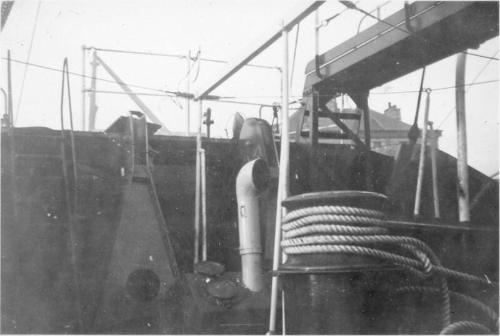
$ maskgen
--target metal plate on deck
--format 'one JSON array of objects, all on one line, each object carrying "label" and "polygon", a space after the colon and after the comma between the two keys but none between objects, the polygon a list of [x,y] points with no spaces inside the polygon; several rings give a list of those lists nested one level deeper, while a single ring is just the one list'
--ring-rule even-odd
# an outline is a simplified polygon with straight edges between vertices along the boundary
[{"label": "metal plate on deck", "polygon": [[225,266],[222,264],[217,262],[211,261],[203,261],[196,263],[194,266],[194,270],[196,273],[205,275],[210,276],[217,276],[222,274],[225,270]]}]

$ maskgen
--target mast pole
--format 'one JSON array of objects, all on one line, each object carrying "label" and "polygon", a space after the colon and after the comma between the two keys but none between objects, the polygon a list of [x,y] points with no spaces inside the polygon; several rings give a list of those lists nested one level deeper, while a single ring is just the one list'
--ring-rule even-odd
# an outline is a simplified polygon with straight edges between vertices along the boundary
[{"label": "mast pole", "polygon": [[85,131],[86,117],[86,46],[82,44],[82,73],[81,94],[81,126],[82,131]]},{"label": "mast pole", "polygon": [[426,89],[426,102],[423,127],[422,132],[419,161],[417,182],[415,198],[414,209],[414,215],[417,219],[420,215],[421,201],[421,197],[424,177],[425,167],[426,152],[427,138],[427,127],[429,115],[430,101],[430,89]]},{"label": "mast pole", "polygon": [[439,193],[438,188],[437,163],[437,139],[436,132],[433,127],[433,122],[429,121],[428,124],[431,136],[431,161],[432,175],[433,193],[434,215],[435,218],[438,219],[440,218]]},{"label": "mast pole", "polygon": [[196,173],[195,182],[195,207],[194,230],[195,235],[194,238],[194,264],[198,263],[200,258],[199,254],[200,236],[200,212],[201,190],[201,134],[202,130],[203,106],[203,102],[200,98],[198,101],[198,129],[196,141],[196,160],[195,175]]},{"label": "mast pole", "polygon": [[14,127],[13,107],[12,96],[11,74],[11,57],[10,50],[9,48],[7,55],[7,93],[8,97],[7,102],[8,109],[9,123],[10,127]]},{"label": "mast pole", "polygon": [[89,110],[88,131],[93,131],[95,127],[95,120],[98,107],[97,108],[96,101],[96,82],[97,68],[98,64],[97,59],[96,50],[92,48],[92,59],[91,64],[92,68],[91,75],[91,84],[90,97]]},{"label": "mast pole", "polygon": [[186,94],[187,92],[186,101],[187,114],[186,121],[186,131],[187,135],[189,135],[190,129],[190,99],[189,94],[190,96],[190,81],[191,61],[191,50],[189,50],[187,58],[187,75]]},{"label": "mast pole", "polygon": [[281,239],[281,226],[282,216],[286,215],[286,211],[282,206],[282,201],[287,198],[289,191],[289,117],[289,80],[288,75],[289,71],[288,66],[288,31],[284,21],[283,24],[282,36],[283,50],[282,83],[282,105],[281,109],[282,113],[281,124],[281,145],[279,171],[279,181],[276,211],[276,219],[274,243],[273,264],[273,272],[271,294],[270,312],[269,329],[268,334],[274,334],[276,331],[276,322],[278,293],[278,277],[276,274],[280,264],[281,251],[280,247]]},{"label": "mast pole", "polygon": [[456,73],[456,111],[457,133],[457,191],[459,214],[459,221],[462,223],[470,222],[469,186],[468,166],[467,153],[467,143],[465,105],[465,79],[466,53],[462,52],[457,56]]}]

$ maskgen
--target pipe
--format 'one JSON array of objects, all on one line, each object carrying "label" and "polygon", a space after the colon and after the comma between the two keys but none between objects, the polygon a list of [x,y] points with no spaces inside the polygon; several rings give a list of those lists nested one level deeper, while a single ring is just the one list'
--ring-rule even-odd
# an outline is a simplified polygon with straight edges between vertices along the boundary
[{"label": "pipe", "polygon": [[315,43],[315,66],[316,76],[321,79],[325,77],[321,74],[320,70],[320,66],[319,45],[319,30],[321,27],[319,17],[319,10],[318,8],[315,12],[315,25],[314,29],[315,33],[314,39]]},{"label": "pipe", "polygon": [[259,197],[266,188],[270,178],[269,170],[265,160],[259,158],[245,164],[239,171],[236,181],[236,192],[238,207],[238,214],[240,251],[242,266],[242,279],[243,283],[250,291],[257,292],[263,289],[262,268],[262,254],[263,252],[261,240],[259,205]]},{"label": "pipe", "polygon": [[282,297],[281,295],[282,300],[281,305],[282,303],[282,335],[286,335],[286,318],[285,301],[285,293],[286,292],[282,291]]},{"label": "pipe", "polygon": [[[6,91],[2,88],[0,88],[1,93],[2,92],[4,100],[4,114],[8,116],[8,117],[10,120],[9,111],[9,106],[8,99]],[[8,122],[10,128],[10,121],[9,119]]]},{"label": "pipe", "polygon": [[439,197],[438,188],[437,165],[437,139],[435,130],[433,128],[433,122],[428,122],[431,138],[431,163],[432,173],[433,193],[434,213],[434,217],[438,220],[440,217],[440,210]]},{"label": "pipe", "polygon": [[82,123],[81,125],[82,131],[85,131],[86,117],[86,87],[86,49],[85,45],[82,45],[82,75],[81,94],[82,98],[81,105],[82,106],[81,113]]},{"label": "pipe", "polygon": [[262,110],[264,106],[265,105],[260,105],[258,112],[259,118],[260,119],[262,119]]},{"label": "pipe", "polygon": [[469,192],[469,184],[467,152],[467,139],[466,128],[465,105],[465,77],[466,53],[462,52],[457,56],[456,75],[456,105],[457,127],[457,191],[459,214],[459,220],[462,224],[470,221]]},{"label": "pipe", "polygon": [[207,197],[206,196],[206,153],[204,149],[200,149],[200,159],[201,181],[201,210],[202,232],[202,261],[207,261],[207,222],[206,201]]},{"label": "pipe", "polygon": [[10,164],[11,173],[12,193],[13,208],[14,222],[17,222],[18,216],[18,200],[19,196],[18,192],[16,174],[16,147],[15,142],[13,108],[11,76],[11,59],[10,48],[7,53],[7,111],[9,118],[9,125],[8,132],[10,144],[10,152],[9,150],[11,165]]},{"label": "pipe", "polygon": [[281,236],[281,226],[282,216],[286,215],[286,209],[282,208],[281,203],[288,196],[289,164],[289,104],[288,53],[288,32],[283,21],[282,41],[283,39],[283,56],[282,79],[282,118],[281,122],[282,126],[281,133],[281,145],[279,169],[279,182],[276,209],[276,219],[274,245],[273,258],[273,272],[271,292],[269,328],[268,334],[274,334],[276,330],[276,316],[278,293],[278,278],[276,274],[280,264],[281,248],[280,250]]},{"label": "pipe", "polygon": [[96,82],[97,70],[98,62],[96,58],[97,57],[95,48],[92,52],[92,60],[91,64],[92,68],[91,77],[91,91],[90,97],[89,110],[88,131],[93,131],[95,128],[95,120],[98,107],[97,108],[96,101],[96,87],[97,83]]},{"label": "pipe", "polygon": [[202,109],[203,107],[202,100],[198,100],[199,110],[199,119],[197,136],[196,141],[196,164],[195,173],[196,177],[195,194],[195,209],[194,232],[194,264],[199,263],[199,252],[200,230],[200,207],[201,185],[201,175],[200,177],[201,165],[200,155],[201,147],[201,139],[202,117],[203,114]]},{"label": "pipe", "polygon": [[11,127],[14,127],[13,106],[12,97],[11,70],[11,61],[10,50],[8,50],[7,57],[7,81],[8,107],[9,123]]},{"label": "pipe", "polygon": [[430,101],[430,95],[431,89],[426,89],[427,96],[426,97],[426,105],[424,117],[424,122],[422,130],[422,136],[420,154],[418,172],[416,191],[415,197],[414,210],[414,216],[417,217],[420,215],[421,197],[423,183],[425,163],[425,155],[427,140],[427,127],[429,111]]},{"label": "pipe", "polygon": [[[186,92],[189,96],[190,92],[190,81],[191,61],[191,51],[189,51],[188,56],[186,59],[187,63],[187,75],[186,88]],[[186,134],[189,135],[190,129],[190,101],[189,97],[186,97],[186,107],[187,111],[186,128]]]},{"label": "pipe", "polygon": [[404,5],[405,23],[407,30],[411,33],[415,34],[415,29],[412,27],[411,22],[410,3],[409,5],[408,1],[405,1]]}]

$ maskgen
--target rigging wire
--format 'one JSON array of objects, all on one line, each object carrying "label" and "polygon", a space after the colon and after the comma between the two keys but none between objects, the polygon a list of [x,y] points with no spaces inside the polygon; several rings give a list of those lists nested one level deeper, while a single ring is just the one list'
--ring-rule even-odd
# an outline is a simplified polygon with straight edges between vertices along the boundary
[{"label": "rigging wire", "polygon": [[[160,53],[141,51],[136,51],[116,49],[105,48],[91,47],[86,47],[86,49],[92,49],[97,51],[130,54],[140,55],[153,56],[168,57],[180,59],[184,59],[188,58],[188,56],[176,54],[170,54]],[[280,67],[271,65],[265,65],[249,63],[244,66],[250,67],[273,70],[280,70]],[[199,60],[201,61],[222,64],[226,64],[230,61],[209,58],[205,58],[201,57]],[[191,56],[191,60],[195,61],[197,59]]]},{"label": "rigging wire", "polygon": [[[378,6],[369,12],[372,13],[375,11],[379,12],[380,8],[381,9],[388,4],[391,3],[391,0],[384,2],[383,4]],[[359,21],[357,29],[357,34],[361,33],[360,32],[361,26],[364,20],[367,16],[366,15]],[[346,8],[347,11],[350,8]],[[377,16],[378,18],[378,14],[377,12]],[[356,2],[355,5],[357,4]]]},{"label": "rigging wire", "polygon": [[[329,24],[331,20],[332,20],[338,17],[345,12],[346,12],[350,9],[348,8],[346,8],[340,12],[333,15],[327,18],[322,21],[321,21],[323,26],[325,26]],[[360,2],[359,0],[354,3],[357,4]]]},{"label": "rigging wire", "polygon": [[[492,59],[489,59],[488,61],[483,67],[477,74],[474,78],[472,82],[471,81],[472,84],[476,83],[476,81],[481,75],[488,66],[491,63]],[[440,123],[439,122],[438,128],[440,128],[444,123],[451,115],[456,109],[456,105],[454,105]],[[498,54],[499,50],[498,50],[494,53],[493,57],[494,57]],[[465,93],[467,93],[472,85],[471,85],[466,89]]]},{"label": "rigging wire", "polygon": [[[174,91],[158,89],[135,84],[131,84],[123,82],[118,83],[123,84],[130,87],[153,91],[163,93],[169,93],[175,95],[178,93]],[[22,61],[14,59],[11,59],[12,62],[28,65],[37,68],[57,72],[62,72],[61,70],[53,67]],[[74,72],[69,71],[68,73],[73,76],[82,77],[90,79],[95,78],[92,76],[86,75]],[[104,82],[116,84],[117,82],[113,80],[103,79],[104,78],[95,77],[96,80]],[[8,58],[2,57],[3,60],[6,60]]]},{"label": "rigging wire", "polygon": [[[201,51],[199,48],[198,50],[195,57],[192,59],[195,63],[195,65],[197,68],[195,76],[195,78],[193,81],[194,83],[197,79],[199,74],[200,66],[200,57]],[[184,76],[178,83],[177,86],[177,90],[180,91],[180,86],[184,80],[188,79],[189,80],[190,80],[189,76],[190,76],[192,69],[193,71],[194,66],[190,66],[189,69]]]},{"label": "rigging wire", "polygon": [[[414,118],[414,121],[407,134],[407,136],[410,141],[411,146],[415,145],[420,135],[420,131],[418,127],[418,119],[421,101],[421,95],[422,97],[424,79],[425,79],[426,66],[424,66],[422,70],[420,85],[418,93],[417,103],[416,110]],[[426,128],[426,125],[422,126]]]},{"label": "rigging wire", "polygon": [[[338,1],[349,9],[356,10],[372,18],[393,28],[403,32],[420,40],[429,44],[431,44],[441,49],[443,46],[440,44],[427,39],[413,32],[407,30],[389,22],[383,19],[379,18],[372,14],[358,7],[351,1],[342,1],[342,0]],[[499,61],[499,59],[495,57],[492,57],[464,51],[467,54],[472,56],[490,59]]]},{"label": "rigging wire", "polygon": [[[77,196],[77,185],[78,179],[77,172],[75,144],[73,124],[73,118],[70,89],[68,61],[66,57],[63,62],[61,92],[60,111],[61,133],[61,147],[62,169],[64,180],[68,219],[69,229],[70,251],[73,282],[75,287],[76,296],[77,314],[78,322],[81,332],[84,331],[84,326],[82,314],[80,283],[79,278],[76,253],[75,218],[77,214],[77,207],[78,203]],[[73,197],[71,202],[69,187],[69,179],[67,169],[65,142],[64,125],[64,107],[65,89],[67,89],[70,126],[70,138],[72,159],[73,177]]]},{"label": "rigging wire", "polygon": [[417,105],[414,119],[413,126],[416,127],[417,127],[421,100],[421,96],[423,91],[423,85],[425,78],[426,66],[424,66],[422,70],[420,85],[419,91],[418,92]]},{"label": "rigging wire", "polygon": [[[124,84],[132,88],[138,88],[156,92],[162,95],[178,96],[182,93],[175,91],[148,87],[141,85],[131,84],[122,82]],[[11,59],[11,62],[23,64],[37,68],[57,72],[61,72],[61,70],[52,67],[14,59]],[[418,90],[409,90],[405,91],[396,91],[374,92],[370,92],[370,94],[380,95],[391,94],[403,94],[418,93]],[[265,96],[242,96],[220,97],[223,98],[229,99],[246,98],[279,98],[279,96],[273,95],[267,95]],[[467,87],[499,82],[498,78],[493,80],[490,80],[478,82],[465,83],[463,86]],[[69,75],[91,79],[94,77],[70,71]],[[456,85],[452,86],[430,88],[434,91],[453,89],[457,87]],[[96,77],[95,79],[99,81],[116,84],[116,81]],[[300,99],[302,96],[292,96],[291,97]],[[2,57],[1,60],[7,60],[7,57]],[[152,95],[145,93],[139,93],[143,95]]]},{"label": "rigging wire", "polygon": [[[493,80],[489,80],[480,82],[476,82],[466,83],[467,84],[456,86],[458,85],[442,87],[434,88],[429,88],[433,91],[439,91],[457,88],[458,87],[467,87],[485,84],[494,83],[500,81],[497,79]],[[399,94],[416,93],[420,91],[414,90],[409,90],[407,91],[398,91],[378,92],[372,92],[369,94]]]},{"label": "rigging wire", "polygon": [[[38,3],[36,12],[35,17],[33,29],[31,35],[31,37],[27,55],[26,62],[29,63],[31,55],[37,25],[40,11],[41,4],[41,0],[39,0]],[[19,116],[20,108],[24,91],[24,86],[27,74],[27,70],[28,68],[27,64],[26,64],[23,75],[20,92],[16,108],[15,124],[16,123],[17,125],[17,121]]]},{"label": "rigging wire", "polygon": [[290,85],[290,91],[292,91],[293,81],[294,71],[295,67],[296,55],[299,37],[300,23],[300,21],[297,25],[296,32],[294,47],[294,49],[292,61],[290,78],[290,82],[289,87]]},{"label": "rigging wire", "polygon": [[[440,91],[452,89],[463,86],[466,87],[487,84],[499,82],[498,78],[493,80],[490,80],[472,83],[467,83],[463,85],[459,86],[453,85],[455,86],[451,86],[432,88],[428,88],[434,91]],[[418,93],[420,90],[409,90],[405,91],[397,91],[375,92],[370,92],[370,94],[380,95],[391,94],[403,94]],[[233,99],[244,98],[276,98],[280,96],[273,95],[264,95],[260,96],[236,96],[232,97]],[[299,99],[303,97],[301,96],[291,95],[290,97]],[[320,93],[319,97],[327,96],[331,96],[330,94],[322,95]]]}]

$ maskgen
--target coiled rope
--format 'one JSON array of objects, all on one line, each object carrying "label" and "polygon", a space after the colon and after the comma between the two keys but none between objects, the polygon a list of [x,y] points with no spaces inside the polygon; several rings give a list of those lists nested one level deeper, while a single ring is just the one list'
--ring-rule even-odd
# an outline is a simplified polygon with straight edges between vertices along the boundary
[{"label": "coiled rope", "polygon": [[442,335],[446,335],[467,334],[491,334],[492,332],[487,328],[481,324],[475,322],[469,321],[460,321],[451,324],[442,330],[440,334]]},{"label": "coiled rope", "polygon": [[297,255],[323,253],[343,253],[373,257],[396,265],[421,279],[425,279],[436,275],[439,285],[439,292],[442,303],[441,308],[443,331],[451,324],[450,291],[448,290],[447,279],[451,277],[467,281],[490,285],[498,285],[486,279],[443,267],[434,252],[423,242],[415,238],[404,236],[391,235],[385,226],[384,213],[374,210],[348,206],[318,206],[306,207],[290,211],[283,219],[283,238],[281,245],[285,254],[292,255]]},{"label": "coiled rope", "polygon": [[[462,304],[466,304],[475,308],[479,311],[483,313],[490,321],[493,328],[498,329],[498,316],[497,312],[482,302],[470,296],[460,293],[453,291],[449,291],[450,296],[453,300],[457,301]],[[439,293],[440,290],[438,288],[423,286],[406,286],[395,289],[393,293],[396,294],[409,293],[430,294],[434,295]]]}]

